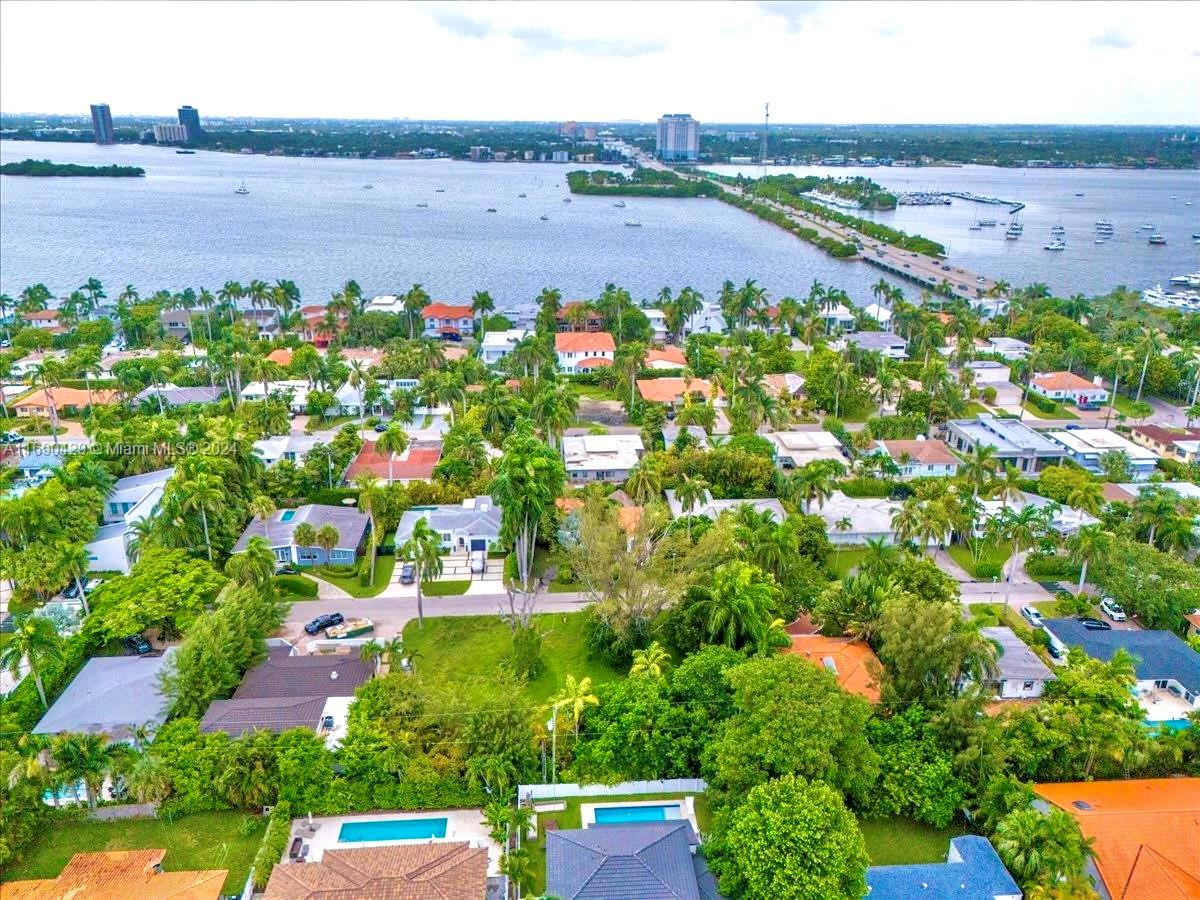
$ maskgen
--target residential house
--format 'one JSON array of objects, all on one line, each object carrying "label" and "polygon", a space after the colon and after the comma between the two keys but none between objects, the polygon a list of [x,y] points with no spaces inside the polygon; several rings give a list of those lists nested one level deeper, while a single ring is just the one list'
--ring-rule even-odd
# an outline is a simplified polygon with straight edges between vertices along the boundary
[{"label": "residential house", "polygon": [[793,399],[799,399],[804,393],[805,377],[795,373],[782,373],[763,375],[762,382],[765,388],[775,397],[789,397]]},{"label": "residential house", "polygon": [[646,900],[650,898],[675,898],[679,900],[712,900],[720,897],[703,856],[694,852],[692,846],[696,838],[689,821],[678,820],[635,824],[613,824],[580,829],[546,831],[546,894],[564,900]]},{"label": "residential house", "polygon": [[433,303],[424,307],[421,314],[424,324],[424,333],[426,337],[439,339],[458,340],[473,333],[474,325],[474,314],[470,305],[454,305],[442,303]]},{"label": "residential house", "polygon": [[29,354],[17,360],[12,363],[11,374],[13,378],[29,384],[32,374],[45,362],[51,360],[62,362],[66,357],[66,351],[49,350]]},{"label": "residential house", "polygon": [[90,570],[128,572],[132,565],[130,550],[134,537],[134,528],[137,523],[154,515],[157,511],[167,484],[174,473],[174,467],[117,479],[106,497],[102,511],[102,519],[104,523],[85,546]]},{"label": "residential house", "polygon": [[1146,447],[1135,443],[1112,431],[1100,428],[1079,428],[1067,430],[1044,432],[1044,436],[1063,448],[1064,456],[1089,472],[1100,473],[1104,471],[1100,459],[1107,453],[1123,453],[1127,457],[1133,477],[1138,480],[1145,480],[1156,470],[1159,460],[1158,454]]},{"label": "residential house", "polygon": [[33,327],[49,331],[56,334],[65,332],[59,311],[49,309],[25,313],[22,317],[25,322],[26,326]]},{"label": "residential house", "polygon": [[710,301],[703,301],[700,309],[689,317],[684,325],[683,330],[685,336],[695,333],[702,334],[725,334],[728,329],[724,316],[718,304]]},{"label": "residential house", "polygon": [[299,465],[303,464],[304,456],[319,443],[325,443],[315,435],[310,435],[289,433],[281,436],[272,436],[254,441],[253,445],[254,451],[266,467],[270,468],[284,460]]},{"label": "residential house", "polygon": [[702,427],[693,425],[689,426],[680,426],[668,425],[661,430],[661,434],[665,448],[672,448],[681,434],[686,432],[692,440],[696,447],[703,449],[709,449],[712,445],[711,439]]},{"label": "residential house", "polygon": [[594,481],[623,482],[642,456],[645,449],[640,436],[635,434],[590,435],[564,436],[561,440],[562,452],[568,477],[571,483],[584,483]]},{"label": "residential house", "polygon": [[687,366],[686,356],[680,348],[672,346],[668,346],[661,349],[652,349],[647,352],[642,368],[654,370],[667,370],[680,369]]},{"label": "residential house", "polygon": [[829,637],[818,634],[790,635],[791,647],[784,651],[802,656],[833,675],[842,689],[862,697],[873,703],[878,703],[881,698],[877,676],[882,670],[876,655],[867,642],[847,637]]},{"label": "residential house", "polygon": [[366,404],[363,397],[367,385],[361,381],[357,387],[351,384],[349,380],[335,391],[335,405],[342,415],[353,416],[378,415],[384,411],[386,403],[390,403],[390,395],[397,390],[413,392],[419,383],[417,379],[383,379],[375,381],[379,392],[372,404]]},{"label": "residential house", "polygon": [[94,389],[90,392],[85,389],[59,386],[46,389],[38,388],[10,404],[10,408],[17,417],[50,417],[51,403],[59,415],[76,415],[90,405],[99,406],[111,405],[117,401],[118,391],[109,389]]},{"label": "residential house", "polygon": [[[278,563],[304,566],[325,565],[352,565],[363,551],[371,522],[367,516],[350,507],[319,504],[307,504],[294,509],[277,510],[265,523],[255,518],[251,520],[235,546],[234,552],[245,551],[251,537],[264,537]],[[339,533],[338,543],[328,552],[319,546],[298,546],[294,538],[295,529],[304,522],[317,531],[325,525],[332,525]]]},{"label": "residential house", "polygon": [[1075,819],[1084,837],[1090,840],[1092,853],[1086,868],[1100,896],[1116,900],[1182,900],[1200,897],[1200,789],[1200,778],[1170,778],[1075,782],[1035,785],[1036,794]]},{"label": "residential house", "polygon": [[423,520],[440,536],[442,551],[454,553],[481,551],[491,551],[500,541],[502,510],[494,505],[489,495],[464,499],[461,504],[411,508],[402,514],[395,536],[395,545],[399,547],[409,540],[418,521]]},{"label": "residential house", "polygon": [[57,877],[46,879],[6,881],[2,889],[5,900],[112,900],[125,897],[135,897],[139,900],[219,900],[223,895],[223,885],[228,875],[228,870],[165,871],[162,864],[167,852],[164,848],[163,849],[109,850],[74,854]]},{"label": "residential house", "polygon": [[975,385],[980,388],[990,385],[998,389],[1003,386],[1018,387],[1011,382],[1011,367],[995,360],[976,360],[963,363],[962,368],[973,372]]},{"label": "residential house", "polygon": [[653,307],[645,307],[640,310],[647,318],[651,329],[653,340],[660,343],[665,342],[669,336],[667,328],[665,314],[662,309]]},{"label": "residential house", "polygon": [[164,408],[174,408],[194,404],[206,405],[219,401],[224,393],[224,388],[213,386],[182,387],[169,383],[162,385],[151,385],[133,397],[136,404],[150,403],[157,406],[160,400]]},{"label": "residential house", "polygon": [[824,321],[825,329],[828,334],[851,332],[855,329],[856,318],[853,312],[843,304],[838,303],[818,311],[817,316]]},{"label": "residential house", "polygon": [[989,520],[1000,515],[1005,508],[1018,513],[1028,506],[1048,511],[1050,528],[1062,538],[1066,538],[1078,532],[1080,528],[1099,523],[1098,519],[1085,511],[1053,501],[1045,497],[1027,492],[1020,492],[1018,496],[1007,501],[997,500],[980,500],[980,515],[974,530],[975,537],[983,537],[986,533],[986,525]]},{"label": "residential house", "polygon": [[259,340],[274,340],[280,336],[280,328],[278,312],[273,309],[243,309],[240,314],[243,321],[248,323],[256,329]]},{"label": "residential house", "polygon": [[1120,648],[1134,656],[1136,663],[1136,690],[1147,721],[1179,721],[1185,719],[1189,713],[1200,708],[1200,655],[1173,632],[1162,630],[1090,629],[1078,619],[1061,618],[1045,620],[1044,627],[1050,638],[1051,647],[1063,651],[1076,646],[1093,658],[1108,662]]},{"label": "residential house", "polygon": [[311,387],[306,379],[285,379],[276,381],[253,381],[245,384],[240,394],[242,401],[261,401],[266,398],[274,396],[285,400],[292,411],[298,413],[307,413],[307,400]]},{"label": "residential house", "polygon": [[[714,385],[706,379],[698,378],[668,377],[669,378],[637,379],[636,384],[639,393],[644,401],[664,404],[673,408],[683,403],[687,396],[700,403],[713,397]],[[718,390],[714,403],[722,396]]]},{"label": "residential house", "polygon": [[480,347],[480,357],[485,364],[494,365],[498,363],[508,355],[516,345],[534,333],[528,329],[519,328],[500,331],[487,331],[483,335]]},{"label": "residential house", "polygon": [[1193,463],[1200,459],[1200,428],[1177,429],[1153,425],[1140,425],[1133,428],[1130,434],[1132,442],[1153,451],[1161,456],[1185,463]]},{"label": "residential house", "polygon": [[955,898],[959,900],[1021,900],[1023,893],[988,840],[978,835],[964,835],[951,839],[945,863],[872,866],[867,869],[868,896],[873,900],[912,900],[917,897],[940,898]]},{"label": "residential house", "polygon": [[364,305],[363,312],[382,312],[403,315],[405,314],[403,299],[394,295],[381,295],[373,298]]},{"label": "residential house", "polygon": [[1069,402],[1078,405],[1100,404],[1108,401],[1109,393],[1099,382],[1099,375],[1094,382],[1070,372],[1061,371],[1039,374],[1031,379],[1029,387],[1032,392],[1052,400]]},{"label": "residential house", "polygon": [[977,351],[981,353],[990,353],[999,355],[1011,362],[1028,356],[1030,351],[1030,345],[1018,339],[1007,337],[993,337],[988,339],[975,339],[974,344]]},{"label": "residential house", "polygon": [[1200,636],[1200,607],[1187,614],[1184,617],[1186,625],[1186,636],[1190,638]]},{"label": "residential house", "polygon": [[675,490],[666,490],[665,496],[672,515],[677,518],[684,515],[706,517],[715,521],[722,512],[729,511],[735,512],[742,507],[752,507],[756,513],[768,512],[777,523],[782,523],[788,516],[781,503],[776,498],[746,499],[715,499],[707,490],[702,498],[691,510],[685,510]]},{"label": "residential house", "polygon": [[882,498],[850,498],[840,491],[834,491],[824,504],[813,508],[809,512],[820,516],[825,520],[828,540],[833,544],[848,545],[863,545],[870,539],[882,540],[886,544],[897,543],[891,522],[894,515],[901,506],[899,502]]},{"label": "residential house", "polygon": [[881,326],[887,329],[893,317],[891,309],[878,303],[874,302],[864,307],[863,312],[868,316],[874,319]]},{"label": "residential house", "polygon": [[326,349],[335,338],[347,329],[349,322],[344,312],[337,312],[332,327],[328,319],[327,307],[319,305],[305,305],[299,310],[300,322],[298,333],[301,340],[312,344],[319,349]]},{"label": "residential house", "polygon": [[993,689],[999,700],[1036,698],[1042,696],[1046,683],[1056,678],[1051,670],[1011,628],[1005,626],[983,627],[980,634],[998,646],[998,656],[994,675],[985,680],[984,685]]},{"label": "residential house", "polygon": [[159,322],[165,334],[185,342],[190,341],[192,325],[191,321],[192,311],[188,309],[168,309],[162,311],[159,316]]},{"label": "residential house", "polygon": [[173,648],[160,655],[101,657],[90,658],[63,692],[32,729],[33,734],[56,735],[62,732],[104,734],[111,742],[129,742],[143,726],[152,733],[165,721],[167,701],[160,687],[160,674],[169,663],[174,652]]},{"label": "residential house", "polygon": [[265,661],[247,671],[231,699],[212,701],[199,725],[201,733],[224,732],[235,738],[257,729],[280,732],[297,727],[308,727],[323,737],[331,748],[335,748],[346,733],[348,712],[357,688],[374,676],[374,664],[360,658],[357,652],[307,655],[297,654],[292,646],[284,644],[270,648]]},{"label": "residential house", "polygon": [[555,335],[555,347],[559,368],[567,374],[590,371],[598,367],[612,365],[615,355],[615,345],[612,335],[607,332],[593,331],[595,332],[560,332]]},{"label": "residential house", "polygon": [[1063,447],[1016,419],[1003,419],[981,412],[975,419],[950,420],[946,423],[947,443],[955,450],[961,453],[973,452],[976,446],[993,446],[996,450],[995,458],[1002,464],[1011,464],[1024,474],[1033,475],[1046,466],[1060,462],[1064,455]]},{"label": "residential house", "polygon": [[850,334],[830,346],[834,349],[842,350],[852,346],[866,352],[876,352],[887,358],[895,360],[903,360],[908,358],[907,349],[907,342],[903,337],[889,332],[875,331],[863,331]]},{"label": "residential house", "polygon": [[839,440],[827,431],[789,431],[769,433],[763,436],[775,445],[775,462],[777,467],[783,470],[802,468],[809,463],[821,460],[828,460],[847,466],[848,462]]},{"label": "residential house", "polygon": [[273,349],[266,357],[266,359],[285,369],[289,367],[292,361],[293,353],[291,349],[284,347]]},{"label": "residential house", "polygon": [[596,310],[581,301],[569,301],[561,306],[556,315],[558,332],[600,332],[603,327],[603,316]]},{"label": "residential house", "polygon": [[[338,348],[337,353],[341,359],[349,365],[355,362],[361,363],[367,371],[373,370],[381,364],[384,354],[382,349],[370,347],[355,347],[353,348]],[[442,348],[444,353],[447,348]]]},{"label": "residential house", "polygon": [[359,474],[368,473],[384,481],[391,479],[391,483],[406,483],[430,480],[443,450],[441,441],[411,441],[405,451],[392,455],[377,452],[375,440],[366,440],[346,472],[345,480],[352,483]]},{"label": "residential house", "polygon": [[897,468],[902,478],[921,477],[951,477],[957,474],[961,460],[951,452],[943,441],[935,439],[918,439],[914,440],[897,440],[875,441],[875,451],[889,458]]},{"label": "residential house", "polygon": [[391,900],[482,900],[493,895],[488,890],[488,851],[486,847],[473,847],[469,841],[438,841],[423,843],[361,847],[336,846],[325,849],[318,860],[302,860],[280,864],[273,868],[263,896],[265,900],[348,900],[352,898],[387,898]]}]

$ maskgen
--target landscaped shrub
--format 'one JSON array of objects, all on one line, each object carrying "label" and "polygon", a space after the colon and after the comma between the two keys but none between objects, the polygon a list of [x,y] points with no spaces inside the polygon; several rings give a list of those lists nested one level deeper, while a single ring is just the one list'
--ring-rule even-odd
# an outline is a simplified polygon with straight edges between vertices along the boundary
[{"label": "landscaped shrub", "polygon": [[919,435],[926,434],[927,424],[923,416],[919,415],[896,415],[890,416],[869,418],[866,423],[866,429],[873,440],[895,440],[912,439]]},{"label": "landscaped shrub", "polygon": [[259,890],[264,889],[275,864],[278,863],[287,847],[291,832],[291,811],[288,803],[283,802],[276,804],[272,811],[262,842],[253,862],[254,880],[254,887]]},{"label": "landscaped shrub", "polygon": [[887,498],[897,483],[883,478],[861,477],[846,480],[840,483],[839,487],[846,496],[856,498]]},{"label": "landscaped shrub", "polygon": [[274,580],[277,589],[284,594],[308,597],[316,597],[318,589],[317,584],[311,580],[301,576],[293,575],[278,575]]},{"label": "landscaped shrub", "polygon": [[982,560],[973,566],[973,574],[978,579],[984,580],[994,578],[998,578],[1001,574],[1002,567],[1001,564],[986,560]]},{"label": "landscaped shrub", "polygon": [[1078,579],[1081,567],[1067,556],[1031,554],[1027,558],[1025,566],[1027,574],[1036,579],[1057,580],[1071,580]]},{"label": "landscaped shrub", "polygon": [[1044,413],[1051,414],[1058,412],[1060,408],[1057,402],[1030,391],[1026,394],[1027,400],[1027,405],[1031,404]]},{"label": "landscaped shrub", "polygon": [[981,393],[981,397],[984,403],[988,405],[994,405],[997,398],[997,392],[995,387],[989,385],[982,388]]}]

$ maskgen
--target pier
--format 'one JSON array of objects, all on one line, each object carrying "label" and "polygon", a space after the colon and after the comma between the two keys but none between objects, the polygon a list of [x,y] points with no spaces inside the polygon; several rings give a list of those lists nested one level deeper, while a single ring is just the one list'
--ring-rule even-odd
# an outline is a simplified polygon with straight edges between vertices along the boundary
[{"label": "pier", "polygon": [[932,205],[947,205],[951,203],[951,198],[964,200],[976,203],[1009,207],[1008,214],[1015,214],[1026,207],[1023,203],[975,194],[969,192],[949,191],[914,191],[897,194],[899,205],[927,206]]}]

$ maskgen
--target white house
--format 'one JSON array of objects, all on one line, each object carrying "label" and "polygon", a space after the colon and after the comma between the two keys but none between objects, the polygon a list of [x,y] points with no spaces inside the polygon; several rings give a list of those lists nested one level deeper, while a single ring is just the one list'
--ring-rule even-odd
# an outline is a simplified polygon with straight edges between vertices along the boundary
[{"label": "white house", "polygon": [[1160,458],[1153,450],[1135,443],[1112,431],[1100,428],[1077,429],[1045,432],[1046,437],[1063,447],[1064,456],[1090,472],[1097,473],[1102,471],[1100,460],[1105,453],[1112,452],[1124,453],[1128,459],[1134,478],[1138,480],[1148,479],[1155,470]]},{"label": "white house", "polygon": [[985,534],[987,521],[1000,515],[1005,506],[1018,514],[1027,506],[1051,510],[1050,528],[1063,537],[1068,537],[1076,533],[1082,527],[1098,523],[1098,519],[1085,511],[1072,507],[1063,505],[1039,495],[1022,492],[1018,498],[1008,500],[1006,505],[1002,500],[986,500],[980,501],[981,510],[979,519],[973,531],[978,538]]},{"label": "white house", "polygon": [[685,336],[695,333],[704,334],[724,334],[727,330],[724,317],[718,305],[709,301],[704,301],[700,309],[695,313],[688,317],[683,329]]},{"label": "white house", "polygon": [[830,346],[834,349],[843,350],[850,346],[855,346],[864,351],[871,352],[877,352],[886,357],[895,360],[902,360],[907,359],[907,342],[903,337],[889,332],[873,331],[864,331],[850,334]]},{"label": "white house", "polygon": [[394,295],[381,295],[373,298],[364,306],[363,312],[383,312],[397,314],[404,314],[404,308],[402,299]]},{"label": "white house", "polygon": [[240,395],[243,401],[262,401],[265,397],[276,396],[287,399],[291,410],[298,413],[303,413],[307,411],[307,399],[310,388],[309,382],[303,379],[270,381],[265,384],[261,381],[248,382],[243,388]]},{"label": "white house", "polygon": [[898,469],[902,478],[923,477],[950,477],[956,475],[961,460],[952,453],[943,441],[934,439],[926,440],[897,440],[875,441],[875,450],[891,459]]},{"label": "white house", "polygon": [[1049,668],[1009,626],[983,627],[980,634],[997,645],[999,650],[994,677],[988,679],[985,684],[994,690],[999,700],[1036,698],[1042,696],[1047,682],[1056,678]]},{"label": "white house", "polygon": [[982,353],[992,353],[1000,355],[1007,360],[1012,361],[1028,356],[1030,351],[1030,345],[1018,339],[998,336],[987,339],[976,339],[974,343],[977,350]]},{"label": "white house", "polygon": [[356,416],[382,413],[385,401],[386,402],[394,390],[414,391],[419,383],[417,379],[380,379],[377,383],[381,391],[379,398],[367,409],[364,405],[364,385],[360,382],[359,387],[353,387],[348,380],[335,393],[336,407],[344,415]]},{"label": "white house", "polygon": [[464,335],[472,335],[474,327],[474,315],[470,305],[455,305],[440,303],[426,305],[422,311],[422,317],[424,321],[424,333],[426,337],[458,340]]},{"label": "white house", "polygon": [[849,465],[839,440],[831,433],[824,431],[789,431],[769,433],[763,436],[775,445],[775,461],[778,468],[785,470],[800,468],[809,463],[819,460],[835,461],[843,465]]},{"label": "white house", "polygon": [[411,538],[416,522],[423,519],[440,537],[442,550],[449,552],[489,551],[499,542],[502,519],[502,510],[494,505],[489,495],[464,499],[461,504],[413,508],[403,514],[395,534],[395,546],[400,547]]},{"label": "white house", "polygon": [[973,452],[977,446],[993,446],[996,450],[995,456],[1002,463],[1011,464],[1027,475],[1032,475],[1048,465],[1058,463],[1064,455],[1061,446],[1017,419],[997,418],[984,412],[972,419],[951,420],[945,423],[947,443],[955,450],[961,453]]},{"label": "white house", "polygon": [[128,572],[132,563],[129,552],[129,546],[133,536],[133,527],[139,522],[155,514],[159,506],[167,483],[174,473],[174,467],[116,480],[106,499],[101,514],[105,524],[98,529],[92,540],[85,545],[90,570]]},{"label": "white house", "polygon": [[768,512],[777,523],[782,523],[787,517],[786,511],[780,502],[774,498],[748,499],[714,499],[710,492],[705,492],[703,500],[690,510],[685,510],[675,490],[666,490],[665,496],[673,517],[677,518],[684,515],[706,517],[715,521],[722,512],[729,511],[736,512],[739,508],[749,506],[759,513]]},{"label": "white house", "polygon": [[499,362],[511,352],[514,346],[532,334],[531,330],[520,328],[501,331],[489,331],[484,333],[480,346],[480,358],[486,365],[494,365]]},{"label": "white house", "polygon": [[1087,404],[1098,404],[1106,402],[1110,393],[1101,385],[1070,372],[1053,372],[1036,375],[1030,382],[1030,391],[1052,400],[1065,401],[1078,405]]},{"label": "white house", "polygon": [[620,482],[625,480],[644,453],[644,446],[640,436],[636,434],[563,436],[562,441],[562,452],[567,473],[571,483],[584,483],[592,481]]},{"label": "white house", "polygon": [[855,327],[855,317],[852,311],[844,305],[839,303],[821,310],[817,314],[824,322],[828,333],[839,331],[846,332],[853,331]]},{"label": "white house", "polygon": [[653,340],[660,343],[665,341],[668,337],[668,333],[663,310],[655,307],[645,307],[640,310],[648,319],[653,336]]},{"label": "white house", "polygon": [[893,516],[902,505],[898,502],[882,498],[850,498],[840,491],[834,491],[821,507],[815,505],[808,512],[821,516],[825,520],[828,540],[833,544],[848,545],[860,545],[871,539],[883,540],[887,545],[897,542],[891,522]]},{"label": "white house", "polygon": [[892,311],[888,308],[877,303],[871,303],[864,308],[864,313],[877,321],[882,326],[886,329],[893,316]]},{"label": "white house", "polygon": [[273,436],[255,441],[253,446],[256,454],[263,462],[265,466],[269,468],[284,460],[301,465],[304,457],[316,444],[322,442],[320,438],[314,435],[296,434],[289,434],[280,436]]},{"label": "white house", "polygon": [[589,371],[601,366],[611,366],[615,357],[615,343],[611,334],[607,332],[560,332],[555,334],[555,349],[559,367],[566,375]]}]

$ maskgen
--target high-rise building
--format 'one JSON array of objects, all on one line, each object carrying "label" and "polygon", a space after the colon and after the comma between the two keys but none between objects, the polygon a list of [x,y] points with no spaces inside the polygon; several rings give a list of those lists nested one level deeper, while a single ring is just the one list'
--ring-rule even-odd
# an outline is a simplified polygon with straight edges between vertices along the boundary
[{"label": "high-rise building", "polygon": [[186,129],[186,135],[185,140],[192,141],[197,140],[203,133],[198,112],[195,108],[189,105],[186,105],[178,109],[178,123]]},{"label": "high-rise building", "polygon": [[164,124],[160,123],[153,126],[153,133],[155,141],[159,143],[182,143],[187,141],[189,137],[188,131],[186,125],[170,123]]},{"label": "high-rise building", "polygon": [[658,131],[656,145],[656,156],[662,160],[689,161],[697,161],[699,152],[698,122],[688,114],[666,114],[658,120]]},{"label": "high-rise building", "polygon": [[90,106],[94,139],[97,144],[107,145],[115,143],[115,133],[109,104],[93,104]]}]

